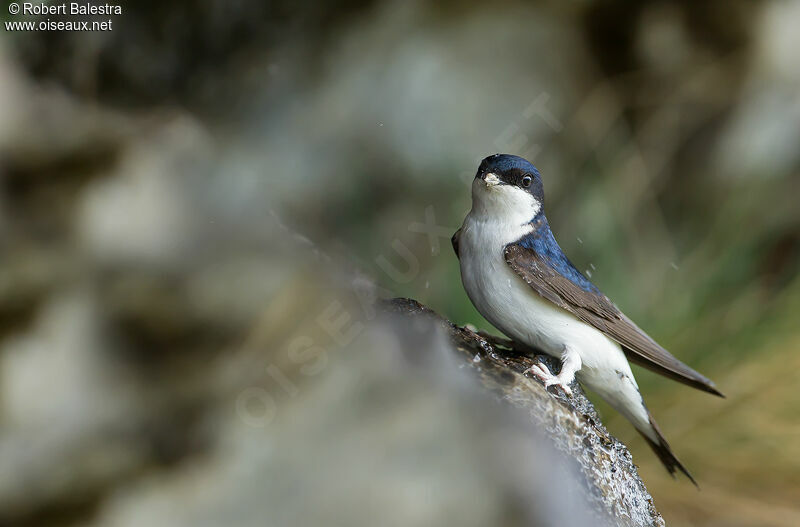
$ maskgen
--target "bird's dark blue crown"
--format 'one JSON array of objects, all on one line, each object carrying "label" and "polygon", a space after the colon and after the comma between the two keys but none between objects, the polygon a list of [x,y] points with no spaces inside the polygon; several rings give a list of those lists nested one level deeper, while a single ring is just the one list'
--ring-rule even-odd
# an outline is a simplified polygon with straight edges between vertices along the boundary
[{"label": "bird's dark blue crown", "polygon": [[481,162],[480,169],[492,172],[498,172],[503,173],[515,169],[525,172],[528,172],[540,178],[540,173],[536,167],[526,159],[515,155],[498,153],[487,157]]}]

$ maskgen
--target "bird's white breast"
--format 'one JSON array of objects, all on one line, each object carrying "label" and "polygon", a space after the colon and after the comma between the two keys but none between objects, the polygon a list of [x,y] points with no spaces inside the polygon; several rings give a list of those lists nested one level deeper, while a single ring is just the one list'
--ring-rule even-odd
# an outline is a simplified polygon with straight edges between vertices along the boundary
[{"label": "bird's white breast", "polygon": [[504,247],[528,233],[531,227],[526,225],[515,228],[494,219],[477,218],[471,214],[465,220],[459,240],[460,261],[462,280],[466,291],[475,306],[487,320],[511,338],[540,348],[547,353],[559,356],[563,350],[564,345],[581,331],[579,325],[585,325],[572,315],[542,298],[509,267],[503,256]]}]

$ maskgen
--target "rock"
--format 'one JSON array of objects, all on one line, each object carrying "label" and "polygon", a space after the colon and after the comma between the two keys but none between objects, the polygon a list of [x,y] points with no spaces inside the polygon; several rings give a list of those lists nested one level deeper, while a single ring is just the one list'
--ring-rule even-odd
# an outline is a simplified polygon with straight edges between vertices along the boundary
[{"label": "rock", "polygon": [[648,526],[665,525],[654,505],[652,499],[640,477],[627,447],[611,435],[602,424],[592,404],[586,397],[577,381],[571,385],[573,396],[569,397],[562,393],[551,393],[538,381],[531,379],[522,374],[534,361],[544,361],[553,372],[559,369],[558,361],[544,354],[537,353],[524,355],[499,347],[483,336],[467,328],[456,326],[414,300],[397,298],[385,303],[384,307],[388,312],[416,319],[423,318],[432,320],[445,330],[458,360],[472,369],[481,385],[511,406],[527,410],[531,421],[578,470],[583,495],[599,517],[612,518],[615,525]]}]

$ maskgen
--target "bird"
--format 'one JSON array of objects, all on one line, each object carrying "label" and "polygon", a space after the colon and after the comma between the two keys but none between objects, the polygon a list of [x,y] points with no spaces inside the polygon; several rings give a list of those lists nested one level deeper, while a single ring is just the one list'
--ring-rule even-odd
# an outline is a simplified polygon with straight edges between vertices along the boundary
[{"label": "bird", "polygon": [[507,154],[494,154],[482,160],[472,183],[472,207],[451,241],[459,261],[461,278],[468,297],[483,317],[523,349],[537,349],[560,360],[561,368],[555,375],[545,364],[538,362],[523,372],[541,380],[546,387],[560,387],[568,397],[572,395],[569,385],[575,380],[597,394],[627,419],[644,438],[672,476],[679,470],[697,486],[695,479],[676,456],[645,404],[630,366],[631,362],[705,392],[724,397],[713,382],[676,358],[643,331],[570,262],[555,239],[546,216],[542,178],[536,167],[523,157]]}]

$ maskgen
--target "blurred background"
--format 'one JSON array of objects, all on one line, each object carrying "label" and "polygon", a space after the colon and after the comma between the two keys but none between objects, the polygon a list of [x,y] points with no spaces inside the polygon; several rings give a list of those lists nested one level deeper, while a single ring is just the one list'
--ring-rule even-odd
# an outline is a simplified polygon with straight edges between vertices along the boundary
[{"label": "blurred background", "polygon": [[[417,376],[384,352],[399,347],[365,329],[374,314],[363,296],[341,289],[343,269],[357,268],[382,296],[411,296],[455,322],[491,330],[464,294],[449,238],[470,208],[469,184],[482,157],[499,151],[532,159],[543,175],[549,221],[566,254],[625,312],[676,356],[713,379],[728,398],[722,401],[636,368],[645,399],[671,444],[702,486],[672,480],[633,429],[611,409],[598,405],[604,421],[630,448],[660,512],[670,525],[800,525],[800,61],[800,3],[779,1],[433,2],[388,0],[143,2],[124,2],[122,15],[50,19],[113,19],[112,32],[3,31],[0,37],[0,525],[284,525],[303,512],[309,525],[331,519],[329,508],[366,489],[380,495],[399,525],[439,520],[506,524],[503,494],[473,504],[482,514],[466,515],[461,491],[478,496],[495,480],[477,468],[437,481],[449,466],[464,467],[458,426],[435,411],[459,413],[457,396],[435,406],[437,380],[388,391],[360,380]],[[297,466],[326,468],[313,485],[297,476]],[[344,470],[365,454],[381,473]],[[331,502],[308,508],[300,498],[316,489]],[[407,468],[410,458],[430,472],[433,482]],[[48,18],[12,16],[3,0],[2,22]]]}]

